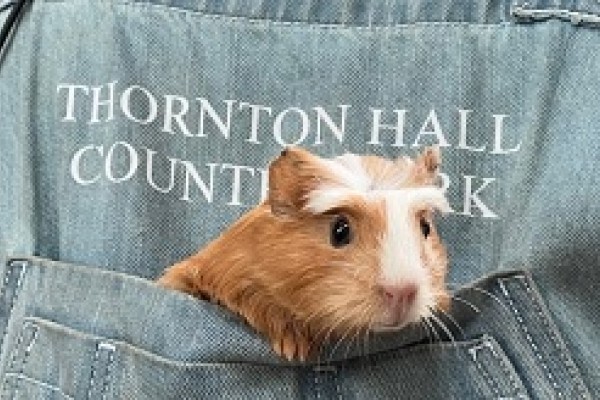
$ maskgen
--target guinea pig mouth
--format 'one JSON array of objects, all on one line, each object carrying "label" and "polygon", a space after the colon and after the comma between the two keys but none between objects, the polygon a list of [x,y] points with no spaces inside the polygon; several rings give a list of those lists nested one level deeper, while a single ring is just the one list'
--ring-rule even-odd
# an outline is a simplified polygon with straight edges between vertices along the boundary
[{"label": "guinea pig mouth", "polygon": [[401,288],[384,288],[380,291],[381,305],[379,312],[374,321],[372,330],[377,331],[382,331],[399,330],[411,323],[418,322],[420,318],[417,305],[419,302],[419,295],[417,287],[413,285],[409,285]]},{"label": "guinea pig mouth", "polygon": [[412,323],[419,320],[412,317],[410,312],[396,314],[385,311],[379,315],[372,326],[372,330],[376,332],[389,331],[395,331],[400,330]]}]

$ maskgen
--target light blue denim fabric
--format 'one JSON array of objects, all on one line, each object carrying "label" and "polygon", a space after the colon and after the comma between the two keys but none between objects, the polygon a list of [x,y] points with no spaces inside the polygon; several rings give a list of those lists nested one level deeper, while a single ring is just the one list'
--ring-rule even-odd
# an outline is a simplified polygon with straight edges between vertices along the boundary
[{"label": "light blue denim fabric", "polygon": [[[0,257],[3,278],[0,293],[0,389],[2,399],[172,399],[212,398],[455,399],[477,398],[589,399],[600,397],[600,274],[600,188],[598,184],[600,112],[600,4],[596,1],[310,1],[306,0],[232,1],[146,0],[142,1],[34,0],[0,59]],[[267,163],[287,144],[298,144],[327,157],[348,151],[398,157],[435,143],[442,146],[443,176],[454,212],[439,222],[451,259],[450,282],[456,293],[451,315],[435,332],[416,327],[395,334],[375,335],[362,343],[343,343],[326,350],[318,362],[300,366],[277,359],[265,341],[223,308],[155,287],[152,281],[166,266],[196,251],[264,197]]]}]

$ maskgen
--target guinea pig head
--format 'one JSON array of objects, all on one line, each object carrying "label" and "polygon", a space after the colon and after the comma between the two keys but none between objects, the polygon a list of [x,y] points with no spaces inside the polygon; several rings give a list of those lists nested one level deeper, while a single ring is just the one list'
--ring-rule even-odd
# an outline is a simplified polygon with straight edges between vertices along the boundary
[{"label": "guinea pig head", "polygon": [[433,215],[436,210],[447,211],[449,207],[442,190],[435,185],[440,157],[438,148],[428,148],[415,159],[403,158],[388,160],[374,156],[358,156],[350,154],[331,159],[323,159],[297,148],[288,148],[271,164],[269,172],[269,195],[267,203],[276,222],[270,226],[271,232],[258,247],[263,247],[264,285],[272,297],[287,310],[293,318],[309,329],[313,337],[322,339],[374,330],[398,329],[427,317],[437,308],[448,308],[449,296],[445,286],[447,254],[434,226]]},{"label": "guinea pig head", "polygon": [[288,148],[270,164],[268,199],[247,213],[217,238],[196,254],[168,268],[159,280],[161,285],[219,302],[244,317],[251,326],[269,338],[275,351],[288,359],[305,359],[330,338],[341,338],[374,330],[397,329],[431,315],[433,308],[447,308],[450,299],[444,285],[447,266],[446,252],[437,234],[433,220],[434,210],[448,210],[448,204],[441,189],[435,185],[440,155],[437,149],[429,148],[415,159],[403,158],[388,160],[374,156],[346,155],[331,159],[324,159],[299,148]]}]

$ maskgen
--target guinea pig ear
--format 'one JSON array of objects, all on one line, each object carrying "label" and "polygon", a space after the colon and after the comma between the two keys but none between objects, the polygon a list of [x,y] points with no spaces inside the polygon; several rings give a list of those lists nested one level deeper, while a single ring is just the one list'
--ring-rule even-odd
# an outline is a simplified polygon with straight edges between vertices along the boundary
[{"label": "guinea pig ear", "polygon": [[424,149],[422,153],[415,158],[413,162],[409,179],[410,185],[418,186],[431,185],[435,185],[438,180],[439,165],[441,164],[441,156],[439,146],[432,146]]},{"label": "guinea pig ear", "polygon": [[284,215],[291,215],[303,209],[308,199],[308,194],[317,187],[322,172],[318,156],[313,155],[307,151],[297,147],[289,147],[284,149],[281,153],[269,166],[269,179],[268,202],[271,207],[272,213],[279,216]]}]

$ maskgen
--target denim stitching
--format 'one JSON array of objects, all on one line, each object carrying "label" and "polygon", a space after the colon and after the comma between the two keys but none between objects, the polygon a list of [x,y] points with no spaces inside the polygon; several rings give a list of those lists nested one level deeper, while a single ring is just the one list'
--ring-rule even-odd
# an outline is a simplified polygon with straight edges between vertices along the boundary
[{"label": "denim stitching", "polygon": [[[499,399],[527,399],[527,395],[522,392],[521,388],[515,378],[515,372],[511,371],[510,366],[506,361],[506,359],[499,354],[496,350],[495,342],[486,337],[481,343],[472,347],[468,350],[478,369],[484,374],[489,376],[485,370],[479,362],[477,362],[477,351],[487,348],[492,355],[498,362],[505,375],[508,379],[516,396],[502,397],[499,395],[499,391],[494,390]],[[492,382],[497,383],[490,377],[487,383]]]},{"label": "denim stitching", "polygon": [[19,380],[26,381],[35,385],[52,391],[57,392],[64,398],[68,400],[76,400],[71,396],[62,391],[62,389],[58,387],[36,379],[29,376],[25,374],[19,374],[12,372],[8,372],[4,375],[13,377]]},{"label": "denim stitching", "polygon": [[[10,362],[8,368],[9,371],[14,369],[21,344],[23,340],[25,331],[26,330],[22,329],[18,337],[15,345],[13,349]],[[4,382],[4,392],[9,391],[10,394],[10,385],[8,381],[8,375],[6,375]],[[10,397],[15,398],[19,383],[20,382],[16,381],[12,388],[13,395]]]},{"label": "denim stitching", "polygon": [[[3,281],[3,285],[0,289],[0,302],[4,297],[9,279],[13,271],[11,263],[7,263]],[[8,329],[8,321],[12,312],[12,305],[13,299],[11,298],[11,302],[7,316],[7,320],[5,325],[3,329],[2,338],[0,341],[0,350],[4,342]],[[13,295],[14,298],[14,292]]]},{"label": "denim stitching", "polygon": [[[476,357],[474,356],[473,355],[472,359],[477,369],[481,374],[487,382],[488,385],[492,391],[496,398],[497,397],[501,397],[500,394],[499,388],[498,388],[496,383],[492,378],[490,375],[480,363],[476,361]],[[477,349],[476,348],[478,347],[474,347],[470,349],[469,350]],[[480,346],[482,345],[477,345]]]},{"label": "denim stitching", "polygon": [[[115,348],[112,344],[105,342],[99,342],[96,347],[95,355],[93,360],[89,386],[88,389],[88,399],[92,400],[92,392],[95,385],[102,385],[99,387],[101,398],[103,400],[106,398],[106,391],[108,387],[108,377],[110,373],[110,369],[114,359],[113,355],[114,355]],[[97,366],[100,360],[100,351],[107,351],[108,357],[107,365],[106,365],[104,377],[102,382],[99,382],[100,377],[97,371]]]},{"label": "denim stitching", "polygon": [[485,343],[486,347],[488,347],[493,357],[496,358],[505,375],[508,379],[512,387],[518,398],[523,398],[527,397],[521,393],[521,389],[515,379],[514,373],[511,371],[509,366],[506,362],[505,358],[500,356],[497,352],[493,342],[486,338]]},{"label": "denim stitching", "polygon": [[[36,325],[27,325],[33,327],[34,331],[29,343],[25,348],[23,357],[21,361],[21,365],[18,371],[18,375],[23,375],[25,368],[26,364],[34,344],[38,337],[39,329]],[[15,389],[13,394],[13,398],[16,398],[18,391],[19,384],[15,385]],[[25,332],[25,328],[24,328],[22,333]]]},{"label": "denim stitching", "polygon": [[[23,262],[21,265],[21,269],[17,283],[10,298],[9,303],[9,308],[7,314],[7,320],[5,325],[3,329],[2,339],[0,341],[0,350],[4,343],[6,336],[8,333],[8,322],[12,314],[13,308],[22,284],[26,269],[27,263]],[[8,262],[6,270],[2,290],[0,290],[0,299],[3,298],[7,288],[10,277],[14,271],[13,265],[16,265],[12,262]]]},{"label": "denim stitching", "polygon": [[556,328],[552,326],[552,323],[544,312],[541,305],[534,292],[534,291],[525,276],[519,276],[522,283],[534,306],[536,311],[544,325],[555,347],[558,352],[580,395],[584,398],[589,398],[584,387],[584,385],[580,378],[577,370],[572,360],[567,353],[564,344],[562,344],[560,339],[557,334]]},{"label": "denim stitching", "polygon": [[315,365],[313,368],[313,372],[315,375],[314,379],[315,383],[315,391],[317,400],[322,398],[320,388],[321,381],[319,377],[321,373],[331,373],[335,382],[336,394],[338,400],[343,400],[342,392],[338,377],[338,370],[336,366],[332,365]]},{"label": "denim stitching", "polygon": [[[23,277],[25,274],[25,264],[21,265],[22,269],[19,273],[19,278],[17,279],[17,283],[10,298],[8,312],[6,316],[6,323],[2,335],[2,340],[0,343],[0,349],[4,344],[4,342],[8,333],[8,322],[10,319],[15,302],[23,282]],[[26,329],[22,329],[13,350],[12,359],[9,368],[10,370],[14,367],[19,349],[23,340],[23,336]],[[14,263],[8,263],[4,277],[4,285],[0,294],[0,298],[4,296],[10,277],[14,271]],[[14,391],[13,398],[17,391],[18,381],[14,384]],[[4,379],[5,388],[9,387],[8,379]]]},{"label": "denim stitching", "polygon": [[90,381],[89,384],[87,396],[88,399],[91,400],[93,385],[94,387],[94,383],[96,372],[96,366],[98,362],[99,358],[99,348],[97,344],[91,367]]},{"label": "denim stitching", "polygon": [[514,373],[511,371],[504,358],[499,355],[493,341],[488,338],[485,338],[481,343],[470,348],[468,351],[471,354],[472,358],[480,372],[488,376],[488,382],[498,397],[498,399],[505,398],[515,398],[513,397],[501,397],[499,387],[494,379],[487,372],[477,360],[477,351],[484,349],[488,349],[490,353],[497,361],[506,377],[509,381],[513,389],[516,394],[517,398],[527,398],[521,393],[521,389],[514,378]]},{"label": "denim stitching", "polygon": [[122,6],[127,6],[142,9],[162,9],[173,13],[198,16],[210,20],[221,22],[233,23],[240,22],[257,25],[267,26],[268,25],[288,27],[316,28],[326,30],[345,30],[368,31],[376,31],[411,28],[415,26],[471,27],[487,28],[496,27],[515,27],[511,22],[487,23],[480,23],[456,21],[457,22],[439,21],[419,21],[386,25],[364,26],[336,23],[325,24],[321,23],[313,23],[302,21],[285,21],[219,14],[207,14],[199,10],[189,10],[163,4],[119,1],[115,5]]},{"label": "denim stitching", "polygon": [[563,398],[560,388],[553,375],[549,369],[543,357],[533,339],[521,315],[504,283],[504,279],[499,279],[499,285],[503,294],[507,300],[511,309],[514,313],[518,323],[528,342],[532,350],[546,374],[549,381],[556,392],[556,393],[559,398]]},{"label": "denim stitching", "polygon": [[337,394],[338,400],[343,400],[343,397],[339,381],[339,375],[336,373],[334,377],[335,381]]},{"label": "denim stitching", "polygon": [[321,399],[320,388],[319,373],[320,372],[315,369],[314,372],[315,372],[314,379],[315,385],[316,399]]},{"label": "denim stitching", "polygon": [[110,376],[112,364],[113,364],[114,358],[115,346],[109,343],[101,342],[98,346],[98,351],[100,348],[108,350],[108,359],[106,367],[106,373],[104,377],[101,392],[102,397],[100,398],[103,400],[106,398],[106,394],[108,386],[108,377]]}]

